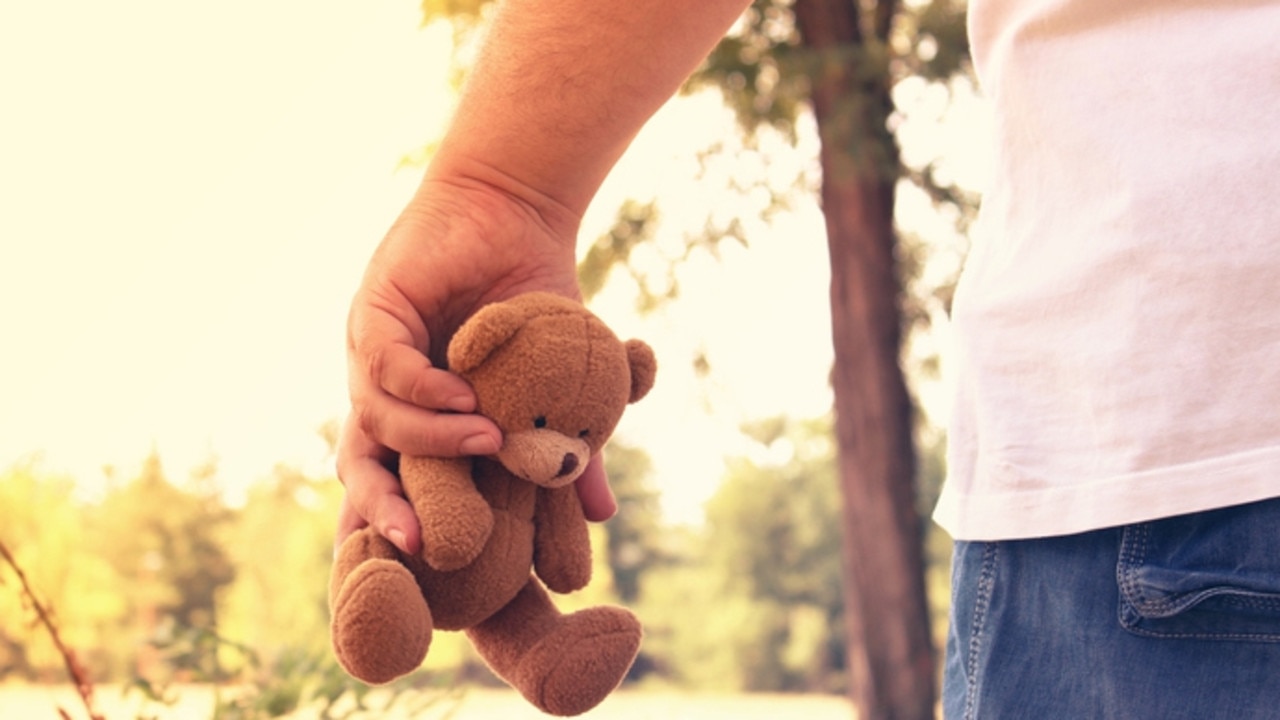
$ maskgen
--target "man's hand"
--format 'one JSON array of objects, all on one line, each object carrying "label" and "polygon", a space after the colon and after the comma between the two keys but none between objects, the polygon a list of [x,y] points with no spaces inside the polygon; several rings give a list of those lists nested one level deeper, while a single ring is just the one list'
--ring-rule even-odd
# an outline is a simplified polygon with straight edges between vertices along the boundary
[{"label": "man's hand", "polygon": [[[418,519],[405,499],[394,471],[399,453],[445,457],[491,454],[501,446],[501,431],[490,421],[475,414],[475,396],[466,381],[444,369],[446,346],[459,325],[485,304],[536,289],[578,299],[574,247],[579,217],[563,206],[480,166],[462,166],[447,174],[431,174],[376,251],[353,301],[348,322],[347,350],[351,412],[344,425],[338,447],[337,470],[347,491],[339,516],[337,543],[368,524],[406,553],[417,553],[421,543]],[[577,483],[586,516],[595,521],[609,518],[617,508],[606,482],[600,457],[595,457]]]}]

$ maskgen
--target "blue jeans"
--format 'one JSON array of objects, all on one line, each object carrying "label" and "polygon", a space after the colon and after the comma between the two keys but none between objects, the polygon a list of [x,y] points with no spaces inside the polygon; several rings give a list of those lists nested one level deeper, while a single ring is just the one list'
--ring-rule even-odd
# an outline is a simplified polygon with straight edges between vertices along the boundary
[{"label": "blue jeans", "polygon": [[1209,719],[1280,719],[1280,498],[1257,503],[1065,537],[999,542],[958,542],[955,546],[951,616],[943,693],[946,720]]}]

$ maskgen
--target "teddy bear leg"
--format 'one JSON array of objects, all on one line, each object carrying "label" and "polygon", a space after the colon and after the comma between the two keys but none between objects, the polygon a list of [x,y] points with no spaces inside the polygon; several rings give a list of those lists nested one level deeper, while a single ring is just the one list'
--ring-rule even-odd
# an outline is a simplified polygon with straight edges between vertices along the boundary
[{"label": "teddy bear leg", "polygon": [[564,616],[558,611],[539,582],[532,577],[514,600],[493,616],[466,632],[480,654],[495,672],[524,695],[527,700],[546,713],[563,716],[578,715],[596,706],[622,682],[638,651],[642,633],[638,620],[629,611],[614,607],[595,607]]},{"label": "teddy bear leg", "polygon": [[331,637],[335,654],[341,665],[351,676],[370,684],[384,684],[413,671],[424,661],[430,643],[433,629],[431,613],[414,577],[400,561],[396,548],[369,527],[346,538],[336,558],[330,587]]}]

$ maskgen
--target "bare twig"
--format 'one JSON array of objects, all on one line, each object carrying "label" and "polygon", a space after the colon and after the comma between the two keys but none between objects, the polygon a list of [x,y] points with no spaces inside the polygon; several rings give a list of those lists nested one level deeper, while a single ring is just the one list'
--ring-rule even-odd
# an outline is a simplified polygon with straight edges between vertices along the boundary
[{"label": "bare twig", "polygon": [[[40,622],[46,629],[56,648],[63,659],[67,672],[79,695],[91,720],[105,720],[105,716],[97,711],[93,693],[94,687],[87,671],[79,662],[73,650],[63,642],[59,631],[50,611],[39,600],[25,574],[8,548],[0,540],[0,556],[12,568],[20,583],[23,592],[31,602]],[[63,708],[58,708],[59,715],[65,720],[71,720],[69,715]]]}]

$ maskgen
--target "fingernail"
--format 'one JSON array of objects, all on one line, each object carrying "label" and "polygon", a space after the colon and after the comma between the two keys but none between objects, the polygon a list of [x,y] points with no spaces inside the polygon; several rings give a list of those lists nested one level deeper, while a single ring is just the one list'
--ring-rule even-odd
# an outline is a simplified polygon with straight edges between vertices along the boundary
[{"label": "fingernail", "polygon": [[408,554],[406,538],[405,534],[400,529],[391,529],[388,533],[388,539],[398,548],[404,553]]},{"label": "fingernail", "polygon": [[465,438],[460,444],[459,449],[461,453],[465,455],[489,455],[497,452],[499,448],[499,444],[491,435],[485,434],[478,434]]}]

